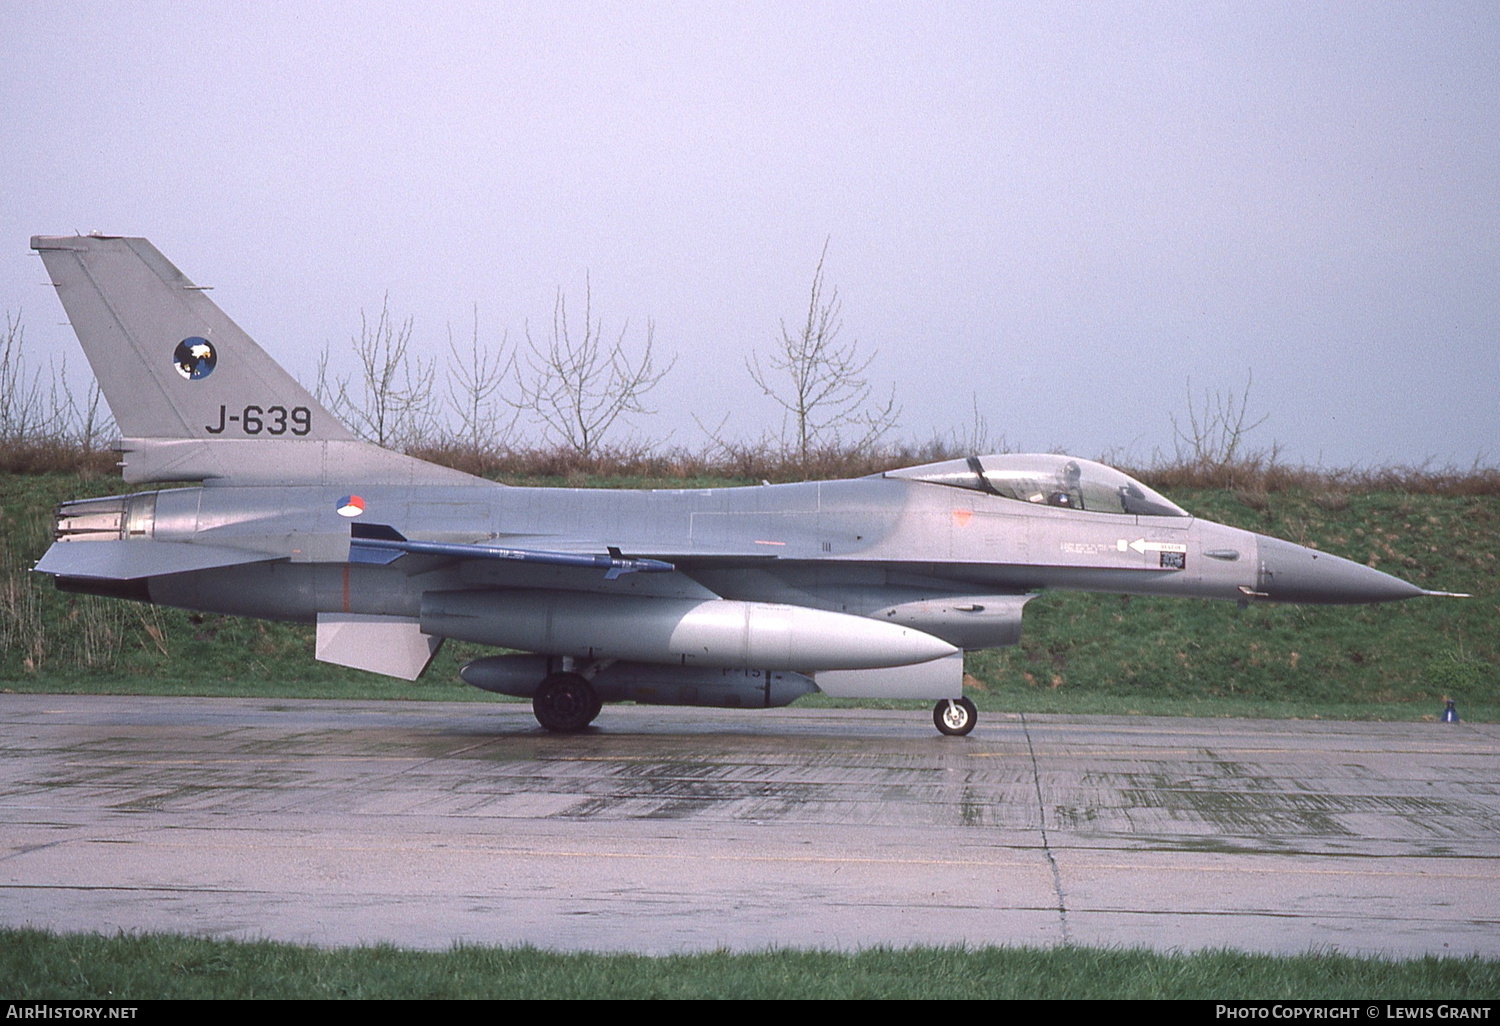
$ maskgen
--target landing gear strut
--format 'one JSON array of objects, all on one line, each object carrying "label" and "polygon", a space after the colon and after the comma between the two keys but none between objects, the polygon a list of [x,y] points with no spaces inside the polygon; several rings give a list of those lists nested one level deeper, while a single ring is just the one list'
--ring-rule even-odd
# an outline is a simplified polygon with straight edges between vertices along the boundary
[{"label": "landing gear strut", "polygon": [[967,735],[974,727],[977,721],[977,710],[972,701],[965,697],[954,699],[945,699],[938,702],[934,709],[934,722],[938,730],[946,735],[955,736]]},{"label": "landing gear strut", "polygon": [[537,689],[533,701],[534,714],[541,725],[549,731],[564,733],[579,732],[586,728],[598,714],[602,706],[602,701],[589,681],[580,674],[569,672],[559,672],[547,676]]}]

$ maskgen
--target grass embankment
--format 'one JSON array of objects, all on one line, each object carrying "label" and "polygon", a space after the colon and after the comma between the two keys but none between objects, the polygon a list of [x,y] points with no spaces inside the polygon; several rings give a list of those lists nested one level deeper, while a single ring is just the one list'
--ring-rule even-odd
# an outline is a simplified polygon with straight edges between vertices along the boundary
[{"label": "grass embankment", "polygon": [[[1445,494],[1329,489],[1314,482],[1280,491],[1175,488],[1172,499],[1204,517],[1296,541],[1376,566],[1430,589],[1473,592],[1468,600],[1422,599],[1371,607],[1236,606],[1226,602],[1047,593],[1029,603],[1021,646],[969,657],[970,693],[982,709],[1040,712],[1415,718],[1435,716],[1450,695],[1466,719],[1500,719],[1495,680],[1500,661],[1500,496],[1449,488]],[[457,681],[457,667],[483,650],[450,643],[421,682],[409,683],[315,662],[311,628],[196,614],[56,592],[48,581],[26,571],[49,544],[54,503],[122,489],[117,478],[88,473],[0,476],[0,684],[6,690],[293,697],[496,700]],[[681,479],[572,477],[545,482],[617,486],[683,486]],[[692,486],[744,481],[697,478]]]},{"label": "grass embankment", "polygon": [[855,953],[780,951],[738,955],[721,952],[663,957],[555,953],[526,948],[460,947],[448,952],[415,952],[386,947],[322,950],[269,942],[240,943],[161,935],[106,937],[0,930],[0,988],[8,999],[399,998],[661,998],[1116,999],[1317,1000],[1424,999],[1489,1001],[1500,991],[1500,962],[1475,958],[1365,959],[1329,954],[1282,957],[1224,951],[1172,955],[1136,950],[1073,948],[944,948],[878,949]]}]

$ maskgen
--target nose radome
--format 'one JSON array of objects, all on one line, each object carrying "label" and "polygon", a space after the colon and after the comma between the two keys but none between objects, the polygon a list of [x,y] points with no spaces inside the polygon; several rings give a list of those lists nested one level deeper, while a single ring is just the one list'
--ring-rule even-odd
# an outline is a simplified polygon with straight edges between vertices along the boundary
[{"label": "nose radome", "polygon": [[1426,594],[1422,588],[1393,576],[1347,559],[1267,536],[1257,536],[1259,556],[1258,591],[1274,601],[1334,604],[1376,603],[1404,599]]}]

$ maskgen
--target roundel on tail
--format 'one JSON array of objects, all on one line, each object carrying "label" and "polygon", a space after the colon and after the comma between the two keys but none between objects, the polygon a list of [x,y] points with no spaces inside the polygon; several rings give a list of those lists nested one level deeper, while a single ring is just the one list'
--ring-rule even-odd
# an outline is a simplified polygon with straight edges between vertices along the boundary
[{"label": "roundel on tail", "polygon": [[203,337],[189,336],[178,343],[173,354],[175,369],[186,380],[200,380],[210,375],[216,366],[217,355],[211,343]]}]

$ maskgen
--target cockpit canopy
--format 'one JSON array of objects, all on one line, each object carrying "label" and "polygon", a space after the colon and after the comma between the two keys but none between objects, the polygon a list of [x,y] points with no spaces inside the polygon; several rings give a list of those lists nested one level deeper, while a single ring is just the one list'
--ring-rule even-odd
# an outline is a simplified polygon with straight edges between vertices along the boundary
[{"label": "cockpit canopy", "polygon": [[1055,507],[1118,514],[1187,517],[1192,515],[1124,473],[1100,463],[1063,455],[1045,454],[1004,454],[969,457],[886,472],[883,476],[975,490],[1018,501]]}]

